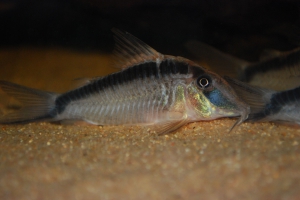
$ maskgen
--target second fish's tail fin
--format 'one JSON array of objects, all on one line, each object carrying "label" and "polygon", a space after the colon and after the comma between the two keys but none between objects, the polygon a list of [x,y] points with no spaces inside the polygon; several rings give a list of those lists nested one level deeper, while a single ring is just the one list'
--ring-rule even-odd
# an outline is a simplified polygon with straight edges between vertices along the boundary
[{"label": "second fish's tail fin", "polygon": [[12,83],[5,81],[0,81],[0,89],[9,97],[14,99],[18,103],[12,104],[7,101],[9,105],[2,105],[5,110],[0,117],[0,124],[8,124],[27,123],[37,121],[51,120],[54,116],[55,106],[55,101],[57,94],[30,88]]}]

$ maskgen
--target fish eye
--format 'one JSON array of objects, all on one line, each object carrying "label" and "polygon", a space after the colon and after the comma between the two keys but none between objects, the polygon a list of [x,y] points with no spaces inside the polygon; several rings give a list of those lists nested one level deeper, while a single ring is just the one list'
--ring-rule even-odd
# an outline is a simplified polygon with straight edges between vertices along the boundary
[{"label": "fish eye", "polygon": [[207,76],[200,76],[199,78],[198,76],[197,82],[198,86],[203,89],[204,89],[210,86],[211,82],[211,79]]}]

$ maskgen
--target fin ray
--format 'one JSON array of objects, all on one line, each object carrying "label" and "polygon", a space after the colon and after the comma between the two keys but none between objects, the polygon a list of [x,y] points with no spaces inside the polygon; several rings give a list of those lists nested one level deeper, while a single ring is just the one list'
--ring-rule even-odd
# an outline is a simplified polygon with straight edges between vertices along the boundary
[{"label": "fin ray", "polygon": [[162,57],[162,54],[161,54],[145,43],[127,32],[124,32],[113,27],[112,32],[115,34],[114,37],[116,45],[114,51],[116,64],[118,68],[125,69],[135,64],[145,62],[151,60],[153,60],[157,58]]},{"label": "fin ray", "polygon": [[[54,100],[57,95],[54,93],[46,92],[30,88],[12,83],[5,81],[0,81],[0,89],[4,92],[9,96],[14,98],[19,101],[21,105],[16,109],[12,110],[8,110],[7,113],[0,116],[0,124],[23,123],[34,121],[41,119],[49,118],[50,111],[54,108]],[[6,105],[7,108],[10,107]]]},{"label": "fin ray", "polygon": [[261,52],[260,56],[259,60],[261,61],[264,61],[269,60],[280,56],[284,53],[283,52],[273,49],[264,49],[262,53]]},{"label": "fin ray", "polygon": [[238,78],[240,74],[245,67],[249,65],[249,63],[248,62],[230,55],[222,52],[209,45],[206,44],[199,41],[193,40],[191,40],[187,42],[186,41],[185,46],[189,51],[191,53],[197,58],[200,63],[200,64],[207,65],[210,69],[218,74],[223,75],[229,76],[233,78]]},{"label": "fin ray", "polygon": [[241,99],[250,106],[251,112],[251,114],[254,113],[258,112],[264,109],[265,105],[267,104],[271,97],[271,96],[275,91],[258,87],[250,85],[234,79],[228,77],[224,77],[224,78],[230,85]]},{"label": "fin ray", "polygon": [[174,131],[175,131],[183,126],[189,122],[184,118],[185,119],[177,120],[171,120],[166,122],[160,123],[153,125],[151,125],[149,126],[151,130],[155,131],[158,135],[165,135],[170,133]]}]

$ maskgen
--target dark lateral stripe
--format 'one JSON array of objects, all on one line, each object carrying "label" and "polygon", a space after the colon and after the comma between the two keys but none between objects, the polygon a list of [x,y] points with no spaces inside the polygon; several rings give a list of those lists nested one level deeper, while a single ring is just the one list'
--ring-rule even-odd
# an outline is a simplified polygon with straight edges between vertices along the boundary
[{"label": "dark lateral stripe", "polygon": [[183,62],[179,62],[175,61],[172,59],[166,59],[162,61],[159,67],[160,71],[160,74],[163,76],[167,76],[171,74],[188,74],[189,70],[189,66],[188,63]]},{"label": "dark lateral stripe", "polygon": [[295,65],[299,65],[300,61],[300,50],[298,51],[296,51],[289,54],[284,57],[282,56],[276,57],[267,61],[252,65],[246,68],[244,72],[240,78],[241,81],[247,82],[251,81],[251,80],[255,75],[259,73],[264,73],[273,70],[279,71],[280,70],[288,70],[285,68],[294,67]]},{"label": "dark lateral stripe", "polygon": [[161,76],[163,77],[168,75],[175,74],[187,74],[189,71],[189,66],[187,63],[179,62],[169,59],[167,59],[162,61],[159,67],[157,67],[157,63],[153,61],[154,62],[148,62],[137,65],[116,73],[107,76],[94,81],[89,84],[74,90],[68,92],[58,97],[55,102],[56,108],[56,113],[59,114],[63,112],[68,104],[73,101],[85,98],[91,95],[99,92],[109,87],[114,88],[115,85],[127,83],[137,79],[143,79],[153,77],[157,79]]},{"label": "dark lateral stripe", "polygon": [[272,95],[270,102],[266,105],[264,110],[258,113],[253,114],[249,115],[249,116],[248,120],[253,121],[259,120],[271,115],[273,115],[279,112],[282,108],[284,106],[288,104],[296,103],[300,103],[300,87],[297,87],[297,88],[290,90],[279,92]]}]

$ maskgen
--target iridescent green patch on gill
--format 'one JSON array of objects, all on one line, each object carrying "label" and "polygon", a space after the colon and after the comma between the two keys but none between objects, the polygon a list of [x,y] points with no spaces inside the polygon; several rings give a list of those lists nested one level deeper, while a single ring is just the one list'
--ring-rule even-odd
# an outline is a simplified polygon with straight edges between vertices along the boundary
[{"label": "iridescent green patch on gill", "polygon": [[172,106],[173,109],[171,110],[176,111],[183,112],[185,109],[186,102],[185,95],[185,91],[184,86],[180,85],[179,84],[176,88],[175,93],[175,98],[174,102]]},{"label": "iridescent green patch on gill", "polygon": [[196,87],[192,86],[190,87],[188,87],[187,93],[188,91],[188,96],[190,104],[194,107],[197,114],[197,115],[202,116],[206,118],[210,117],[212,114],[212,109],[211,104],[208,99],[204,96],[202,92],[199,92],[199,91]]}]

